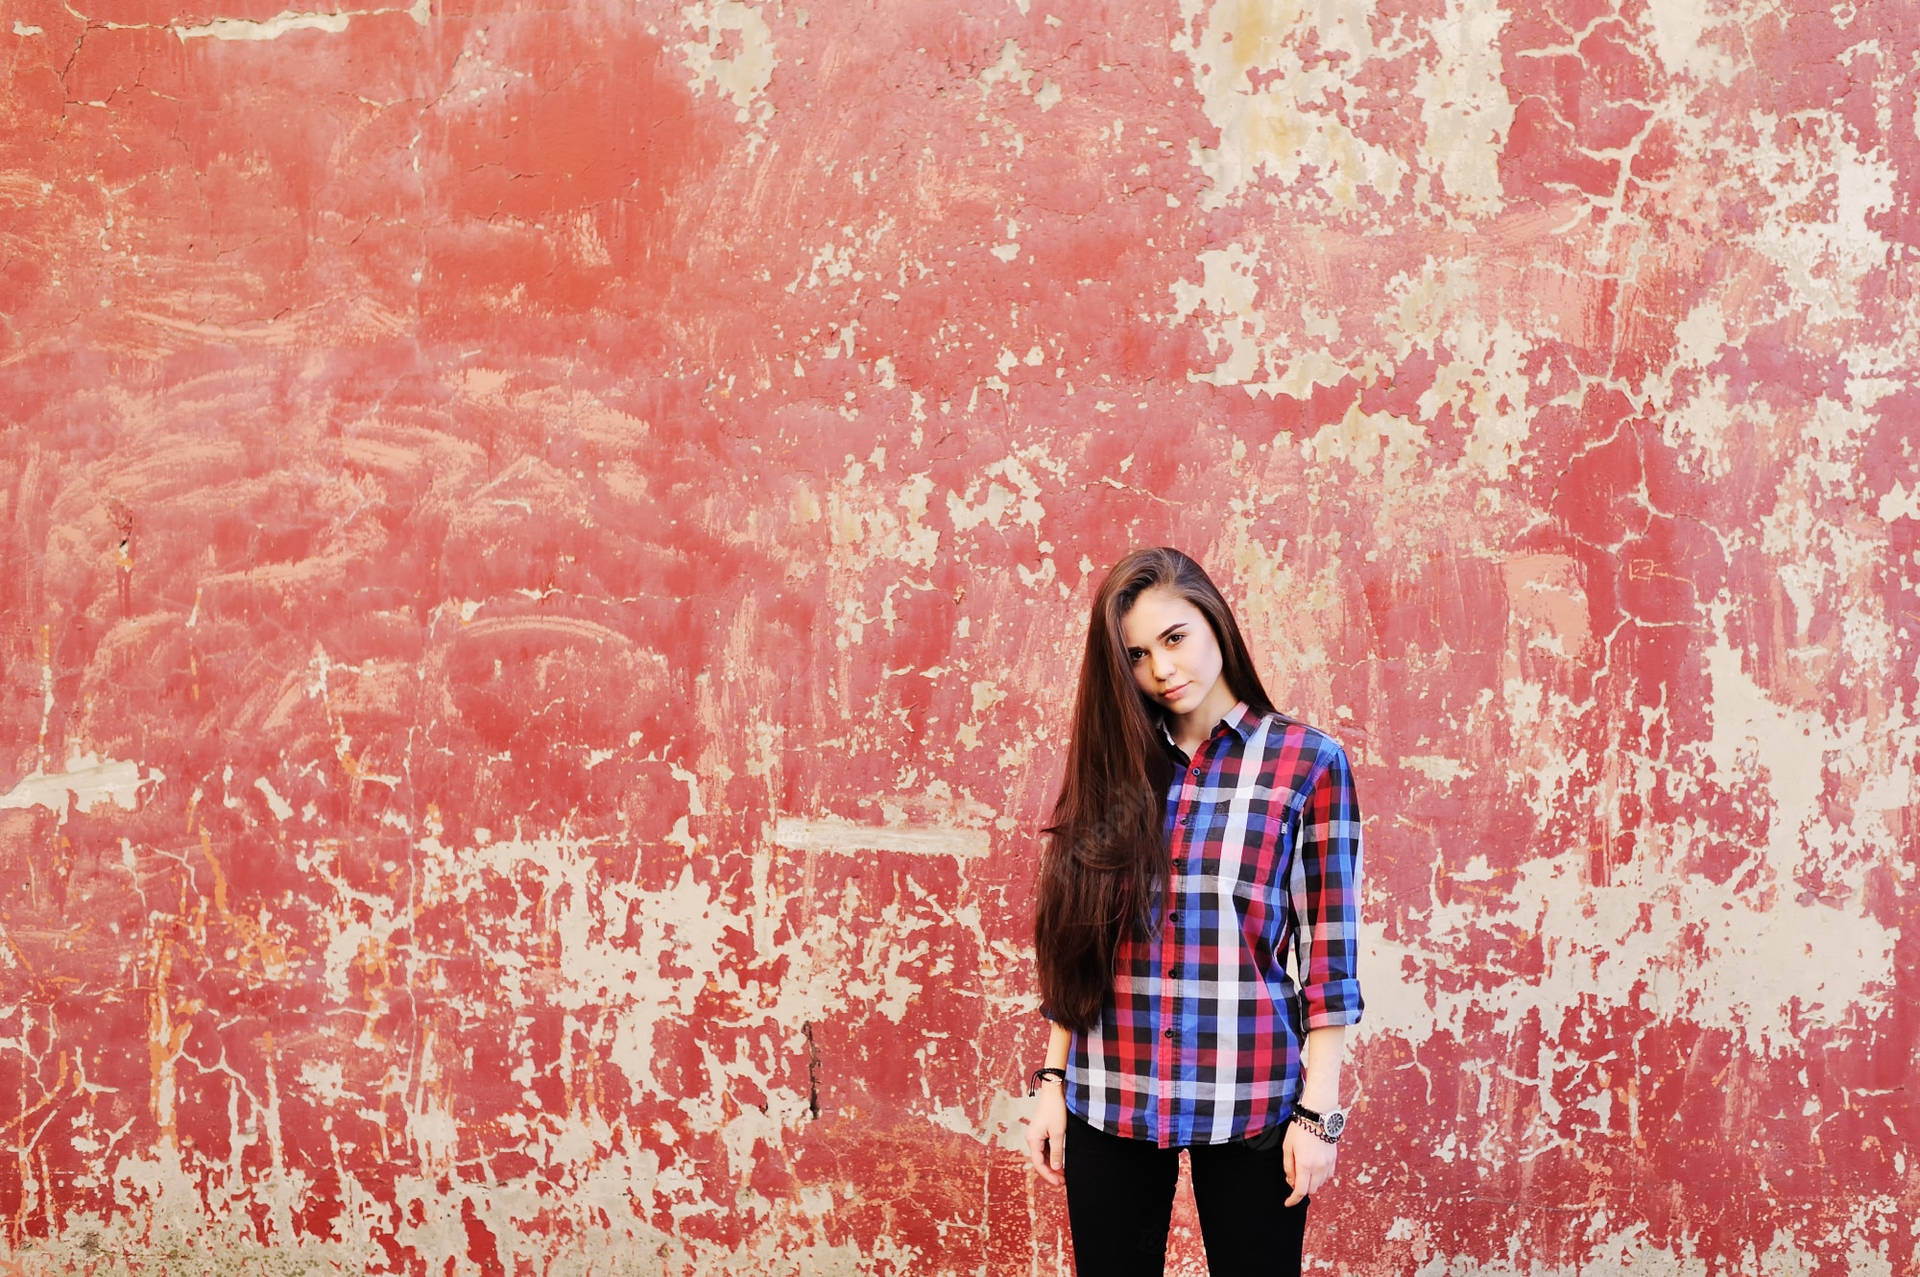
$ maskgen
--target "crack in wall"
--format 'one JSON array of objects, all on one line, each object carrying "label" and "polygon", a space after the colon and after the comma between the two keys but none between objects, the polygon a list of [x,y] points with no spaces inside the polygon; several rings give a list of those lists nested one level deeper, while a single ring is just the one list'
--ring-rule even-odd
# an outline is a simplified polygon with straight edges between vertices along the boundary
[{"label": "crack in wall", "polygon": [[808,1110],[810,1118],[817,1120],[820,1114],[819,1093],[819,1053],[811,1021],[803,1022],[802,1031],[807,1044]]}]

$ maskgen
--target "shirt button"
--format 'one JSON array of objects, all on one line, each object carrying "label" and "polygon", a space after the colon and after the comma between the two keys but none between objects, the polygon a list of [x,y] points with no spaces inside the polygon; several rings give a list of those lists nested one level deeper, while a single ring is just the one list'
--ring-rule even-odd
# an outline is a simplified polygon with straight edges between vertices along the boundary
[{"label": "shirt button", "polygon": [[1171,1028],[1166,1028],[1163,1035],[1166,1039],[1172,1039],[1174,1036],[1174,1030]]}]

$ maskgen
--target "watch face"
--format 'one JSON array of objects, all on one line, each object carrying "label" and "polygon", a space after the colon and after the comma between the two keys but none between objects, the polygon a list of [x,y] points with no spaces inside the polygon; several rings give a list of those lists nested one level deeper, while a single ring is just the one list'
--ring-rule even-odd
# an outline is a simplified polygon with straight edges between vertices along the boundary
[{"label": "watch face", "polygon": [[1342,1134],[1346,1119],[1345,1113],[1340,1110],[1333,1110],[1324,1116],[1323,1124],[1329,1136],[1337,1138]]}]

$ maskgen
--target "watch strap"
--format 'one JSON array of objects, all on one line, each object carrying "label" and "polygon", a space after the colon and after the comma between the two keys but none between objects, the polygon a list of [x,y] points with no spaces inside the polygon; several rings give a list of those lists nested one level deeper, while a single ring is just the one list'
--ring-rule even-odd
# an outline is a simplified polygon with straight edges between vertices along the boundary
[{"label": "watch strap", "polygon": [[1331,1145],[1338,1143],[1345,1126],[1345,1111],[1335,1109],[1332,1114],[1324,1115],[1306,1106],[1295,1104],[1291,1120],[1300,1125],[1322,1141]]}]

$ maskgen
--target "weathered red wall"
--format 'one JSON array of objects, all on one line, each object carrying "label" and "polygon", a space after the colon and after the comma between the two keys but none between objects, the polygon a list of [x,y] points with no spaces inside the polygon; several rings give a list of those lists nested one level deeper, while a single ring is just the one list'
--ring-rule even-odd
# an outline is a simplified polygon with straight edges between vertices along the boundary
[{"label": "weathered red wall", "polygon": [[[1322,1268],[1359,1274],[1914,1273],[1916,753],[1920,753],[1920,385],[1916,385],[1920,21],[1907,3],[1173,2],[523,4],[283,13],[280,0],[21,3],[0,17],[0,523],[6,700],[0,712],[0,1252],[31,1272],[1029,1273],[1063,1262],[1063,1205],[1022,1170],[1023,1076],[1041,1050],[1026,937],[1036,828],[1051,794],[1089,583],[1128,546],[1171,541],[1200,555],[1239,603],[1274,692],[1352,749],[1369,818],[1367,1014],[1349,1072],[1356,1124],[1309,1240]],[[1175,1268],[1202,1268],[1184,1207]]]}]

